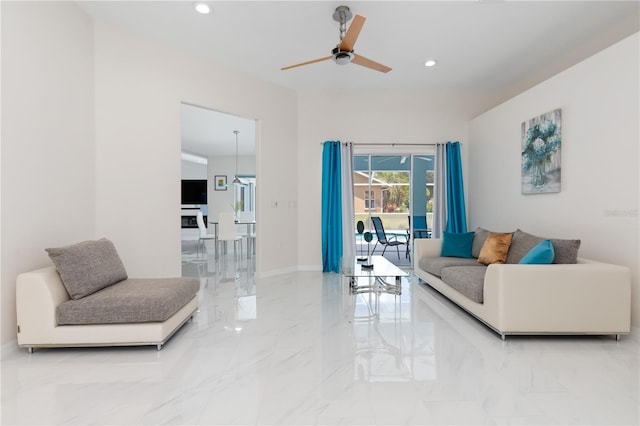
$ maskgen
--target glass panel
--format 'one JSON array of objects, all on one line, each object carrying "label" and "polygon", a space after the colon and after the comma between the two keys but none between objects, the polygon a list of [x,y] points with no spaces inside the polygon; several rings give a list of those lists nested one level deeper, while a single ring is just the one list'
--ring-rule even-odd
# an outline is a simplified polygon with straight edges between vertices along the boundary
[{"label": "glass panel", "polygon": [[[376,238],[370,219],[371,215],[380,217],[388,238],[395,236],[406,242],[409,223],[410,195],[410,177],[411,161],[409,155],[354,155],[354,200],[355,224],[362,220],[365,230],[372,232],[374,236],[369,248],[377,250],[372,254],[380,255],[385,247],[381,244],[376,245]],[[356,240],[358,247],[357,253],[359,257],[368,250],[361,234],[356,234]],[[398,264],[398,248],[384,252],[391,254],[387,259]],[[406,245],[399,247],[401,260],[407,266]]]},{"label": "glass panel", "polygon": [[427,231],[419,232],[413,232],[414,230],[431,229],[433,206],[433,196],[435,173],[434,174],[435,158],[433,155],[413,155],[413,162],[412,192],[413,202],[413,207],[412,216],[414,219],[412,223],[412,235],[417,238],[425,238],[429,235]]},{"label": "glass panel", "polygon": [[255,212],[256,198],[255,190],[256,186],[256,180],[255,176],[249,176],[245,175],[243,176],[239,176],[242,181],[245,185],[234,185],[234,202],[232,207],[236,213],[239,212]]}]

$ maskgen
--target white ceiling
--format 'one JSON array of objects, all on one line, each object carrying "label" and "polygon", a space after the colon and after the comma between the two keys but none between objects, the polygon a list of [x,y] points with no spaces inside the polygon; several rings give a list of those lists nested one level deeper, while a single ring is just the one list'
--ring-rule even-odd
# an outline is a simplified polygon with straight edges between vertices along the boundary
[{"label": "white ceiling", "polygon": [[[640,28],[640,1],[511,1],[491,0],[469,1],[353,1],[207,1],[214,9],[208,16],[194,12],[194,1],[79,1],[79,5],[95,19],[158,40],[266,81],[297,90],[452,92],[506,92],[524,84],[531,86]],[[337,5],[348,5],[354,14],[363,15],[367,20],[355,45],[356,53],[391,67],[393,71],[384,74],[353,64],[342,66],[326,61],[284,71],[279,70],[284,66],[329,55],[339,41],[339,25],[331,17]],[[200,144],[207,136],[193,129],[188,132]],[[224,127],[214,140],[229,135],[234,140],[231,127]],[[426,58],[438,58],[437,67],[427,68],[423,65]]]},{"label": "white ceiling", "polygon": [[255,155],[255,120],[247,119],[226,114],[190,105],[184,104],[181,107],[181,129],[182,151],[194,154],[199,154],[207,156],[214,155],[220,156],[235,155],[236,151],[236,135],[232,132],[238,129],[238,155]]}]

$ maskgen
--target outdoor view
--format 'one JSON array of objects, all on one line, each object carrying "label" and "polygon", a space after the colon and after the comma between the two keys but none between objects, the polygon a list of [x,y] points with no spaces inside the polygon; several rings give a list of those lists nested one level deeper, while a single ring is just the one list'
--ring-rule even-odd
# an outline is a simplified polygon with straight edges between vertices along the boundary
[{"label": "outdoor view", "polygon": [[[400,241],[410,242],[411,228],[431,229],[431,218],[433,210],[434,164],[433,155],[386,155],[354,155],[354,197],[355,223],[363,221],[366,229],[373,233],[374,239],[371,243],[372,249],[376,242],[376,236],[370,218],[375,216],[380,218],[388,238],[393,237]],[[387,258],[397,264],[408,263],[407,244],[397,247],[390,248],[385,252],[395,254]],[[356,244],[363,244],[362,237],[356,230]],[[410,223],[412,217],[421,218],[424,223]],[[375,254],[380,254],[384,248],[378,245]],[[402,253],[400,261],[397,255],[398,250]]]}]

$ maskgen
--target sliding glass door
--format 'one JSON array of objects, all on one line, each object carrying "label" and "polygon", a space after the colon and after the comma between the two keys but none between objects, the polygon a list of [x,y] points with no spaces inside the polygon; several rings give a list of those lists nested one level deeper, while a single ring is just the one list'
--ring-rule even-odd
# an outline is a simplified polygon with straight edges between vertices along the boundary
[{"label": "sliding glass door", "polygon": [[[430,228],[433,205],[432,197],[433,193],[434,162],[433,155],[426,154],[420,155],[410,153],[405,155],[358,154],[353,156],[354,174],[354,200],[355,222],[362,221],[366,229],[371,231],[375,237],[370,246],[377,256],[384,250],[387,259],[399,265],[409,265],[411,243],[414,228],[426,231],[416,235],[420,237],[428,237]],[[372,215],[380,218],[388,240],[394,240],[408,243],[397,247],[387,246],[387,250],[381,241],[376,244],[377,240],[371,220]],[[368,249],[361,236],[355,230],[358,255]]]}]

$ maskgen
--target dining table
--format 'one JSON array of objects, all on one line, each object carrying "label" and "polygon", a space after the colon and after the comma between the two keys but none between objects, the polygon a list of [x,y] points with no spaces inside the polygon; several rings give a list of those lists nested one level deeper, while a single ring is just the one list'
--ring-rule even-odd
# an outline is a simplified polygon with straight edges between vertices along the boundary
[{"label": "dining table", "polygon": [[[256,221],[235,221],[235,225],[246,225],[246,234],[248,241],[252,233],[252,229],[256,226]],[[209,221],[208,223],[214,226],[214,239],[215,247],[214,251],[215,255],[215,259],[218,259],[218,227],[219,221]],[[251,251],[248,243],[247,246],[247,258],[249,259],[251,258],[252,250]]]}]

